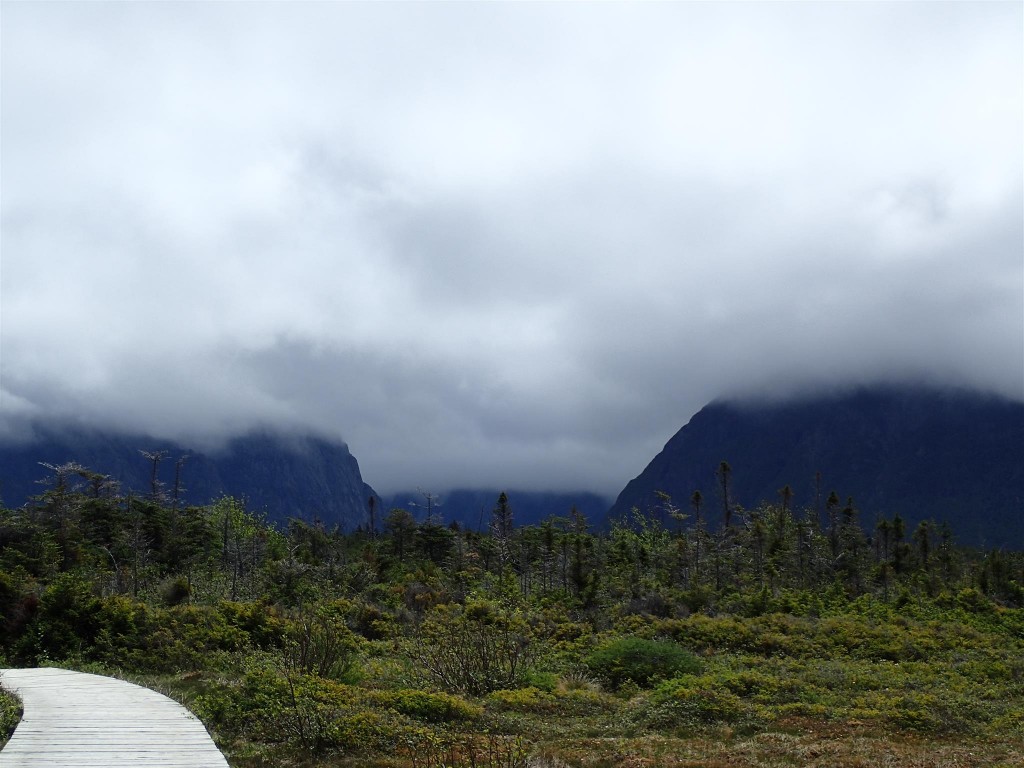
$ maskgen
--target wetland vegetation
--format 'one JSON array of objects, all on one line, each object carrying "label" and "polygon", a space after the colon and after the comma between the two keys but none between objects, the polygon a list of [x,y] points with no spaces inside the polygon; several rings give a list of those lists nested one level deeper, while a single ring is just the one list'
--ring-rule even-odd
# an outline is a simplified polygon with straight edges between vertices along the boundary
[{"label": "wetland vegetation", "polygon": [[[155,488],[145,496],[121,494],[109,479],[71,464],[54,468],[45,492],[24,508],[0,510],[0,648],[5,666],[53,664],[128,677],[181,699],[201,718],[235,767],[350,765],[410,768],[801,765],[1020,765],[1024,759],[1024,554],[959,547],[952,531],[927,522],[908,532],[900,519],[875,518],[832,493],[819,509],[793,509],[786,493],[754,510],[707,503],[696,493],[682,508],[666,497],[659,511],[598,526],[572,510],[534,526],[515,526],[514,499],[497,498],[487,530],[467,530],[395,508],[373,530],[341,531],[306,520],[275,528],[230,497],[199,507],[180,507]],[[16,719],[16,704],[3,703],[0,716]]]}]

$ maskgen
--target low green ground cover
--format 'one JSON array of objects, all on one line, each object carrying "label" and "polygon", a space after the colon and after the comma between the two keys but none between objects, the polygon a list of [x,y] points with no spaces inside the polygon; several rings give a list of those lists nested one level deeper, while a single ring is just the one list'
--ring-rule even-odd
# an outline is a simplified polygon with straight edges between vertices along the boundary
[{"label": "low green ground cover", "polygon": [[[476,616],[482,628],[462,654],[517,653],[515,647],[480,642],[489,632],[503,638],[502,612],[525,633],[517,638],[535,649],[523,674],[511,687],[453,685],[421,664],[424,636],[414,629],[386,638],[369,638],[352,631],[351,662],[336,679],[304,674],[283,651],[240,655],[232,669],[209,669],[156,678],[158,685],[176,692],[205,721],[236,766],[357,764],[374,766],[455,765],[621,765],[634,758],[638,765],[674,765],[697,744],[705,744],[705,760],[719,747],[744,744],[762,756],[734,764],[813,764],[802,751],[814,737],[822,754],[836,756],[829,746],[849,737],[867,765],[874,759],[909,765],[929,751],[973,746],[975,758],[950,757],[949,765],[1011,765],[1024,755],[1024,636],[1019,629],[1019,609],[1000,610],[998,621],[933,601],[920,603],[921,619],[885,615],[890,609],[866,599],[824,616],[767,615],[752,617],[693,615],[685,618],[625,617],[603,631],[582,632],[573,618],[551,623],[495,601]],[[628,752],[593,763],[607,741],[630,745]],[[632,668],[633,653],[642,648],[660,650]],[[487,668],[478,658],[466,668]]]},{"label": "low green ground cover", "polygon": [[0,688],[0,749],[8,740],[20,721],[22,714],[22,706],[19,698],[7,690]]}]

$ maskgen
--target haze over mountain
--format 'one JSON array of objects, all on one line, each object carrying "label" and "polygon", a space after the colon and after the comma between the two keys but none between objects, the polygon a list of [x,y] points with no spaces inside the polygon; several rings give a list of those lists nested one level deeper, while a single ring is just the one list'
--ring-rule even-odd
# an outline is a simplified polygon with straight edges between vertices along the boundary
[{"label": "haze over mountain", "polygon": [[345,440],[378,491],[472,487],[616,494],[681,424],[712,398],[842,385],[925,380],[1024,398],[1024,69],[1024,6],[1020,2],[738,3],[3,2],[0,28],[2,277],[0,308],[0,435],[15,436],[28,420],[117,433],[158,435],[209,454],[257,428]]},{"label": "haze over mountain", "polygon": [[623,517],[634,507],[654,515],[665,505],[656,492],[669,493],[674,504],[693,517],[689,499],[697,489],[703,494],[705,521],[715,527],[723,518],[719,465],[724,460],[730,465],[730,501],[749,509],[764,501],[779,503],[779,490],[788,484],[794,493],[792,508],[822,511],[829,493],[836,490],[842,504],[851,496],[867,527],[879,516],[901,515],[912,526],[925,518],[949,522],[959,541],[976,545],[1024,547],[1024,403],[964,391],[875,387],[845,393],[775,402],[723,401],[707,405],[677,432],[644,470],[623,489],[612,508],[612,517]]},{"label": "haze over mountain", "polygon": [[[357,461],[345,445],[315,437],[260,432],[237,438],[209,454],[168,440],[138,435],[123,435],[71,428],[35,428],[34,439],[0,443],[0,502],[15,509],[44,491],[53,473],[48,467],[75,462],[90,471],[108,475],[120,483],[122,493],[150,494],[153,460],[145,455],[164,454],[158,462],[158,481],[168,498],[174,493],[176,477],[180,482],[180,503],[202,505],[228,494],[244,501],[247,508],[281,524],[293,517],[351,529],[369,524],[368,501],[374,496],[379,527],[388,511],[395,507],[407,509],[421,522],[431,513],[443,522],[479,529],[487,527],[500,490],[454,489],[438,493],[420,490],[395,493],[384,500],[362,480]],[[598,525],[605,519],[610,500],[588,491],[565,493],[512,490],[508,491],[515,525],[531,525],[551,517],[569,518],[573,508]],[[179,474],[177,462],[184,458]]]},{"label": "haze over mountain", "polygon": [[[730,503],[749,509],[764,501],[778,502],[780,488],[790,485],[794,508],[823,512],[826,497],[834,490],[843,504],[850,496],[866,522],[898,513],[912,525],[925,518],[949,522],[961,541],[977,545],[1024,547],[1024,403],[979,393],[917,386],[858,388],[850,391],[770,401],[748,399],[713,402],[696,414],[666,445],[641,474],[625,486],[608,513],[609,500],[591,491],[549,492],[507,489],[516,525],[532,525],[551,517],[569,518],[573,506],[595,527],[628,516],[632,507],[663,518],[664,492],[686,513],[693,515],[688,501],[695,490],[703,492],[705,521],[714,527],[721,518],[721,480],[717,471],[722,460],[730,464]],[[15,508],[43,490],[41,483],[50,473],[41,463],[57,465],[72,461],[121,481],[124,492],[150,493],[152,463],[140,451],[165,453],[158,476],[167,494],[174,488],[176,460],[184,456],[181,503],[205,504],[226,493],[245,500],[248,507],[278,522],[295,517],[350,529],[368,524],[368,499],[375,496],[379,527],[391,507],[407,508],[420,522],[432,513],[442,522],[485,528],[501,489],[419,489],[380,497],[361,478],[358,463],[344,444],[313,437],[260,432],[236,439],[208,454],[167,440],[69,428],[38,429],[32,442],[0,443],[0,500]]]}]

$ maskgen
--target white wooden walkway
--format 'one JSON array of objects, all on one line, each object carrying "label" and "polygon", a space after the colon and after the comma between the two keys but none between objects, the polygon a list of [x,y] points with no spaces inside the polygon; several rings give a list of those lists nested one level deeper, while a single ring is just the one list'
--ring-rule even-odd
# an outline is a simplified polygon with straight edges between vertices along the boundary
[{"label": "white wooden walkway", "polygon": [[23,701],[24,715],[11,739],[0,753],[0,768],[112,768],[154,766],[165,768],[227,768],[228,764],[201,723],[180,704],[151,690],[112,678],[57,669],[2,669],[0,675],[4,687],[17,693]]}]

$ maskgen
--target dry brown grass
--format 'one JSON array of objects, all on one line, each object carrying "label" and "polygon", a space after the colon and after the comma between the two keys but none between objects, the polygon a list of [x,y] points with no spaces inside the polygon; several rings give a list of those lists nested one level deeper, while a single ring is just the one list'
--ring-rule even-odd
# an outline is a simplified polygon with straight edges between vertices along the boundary
[{"label": "dry brown grass", "polygon": [[960,743],[903,737],[836,725],[806,722],[788,724],[787,730],[766,732],[740,739],[723,732],[720,737],[704,736],[692,738],[648,737],[629,739],[579,739],[543,751],[531,768],[704,768],[790,768],[795,765],[810,768],[1005,768],[1024,766],[1024,744],[1019,742],[989,743]]}]

